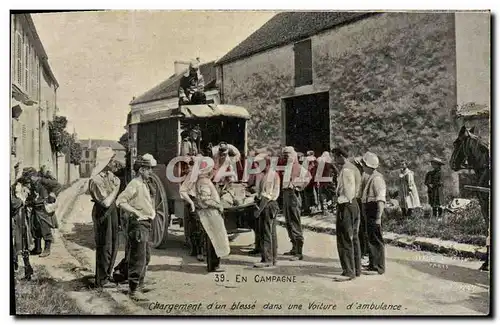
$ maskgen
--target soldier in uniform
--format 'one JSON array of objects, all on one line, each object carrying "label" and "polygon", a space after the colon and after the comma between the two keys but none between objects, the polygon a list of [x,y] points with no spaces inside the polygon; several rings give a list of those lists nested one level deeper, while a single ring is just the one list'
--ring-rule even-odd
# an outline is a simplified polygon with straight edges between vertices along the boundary
[{"label": "soldier in uniform", "polygon": [[92,173],[92,176],[89,182],[89,190],[94,206],[92,212],[92,217],[94,224],[94,231],[96,243],[96,265],[95,284],[97,288],[105,288],[113,286],[111,282],[112,273],[118,250],[118,231],[119,219],[117,209],[115,202],[120,186],[120,179],[112,173],[112,169],[114,153],[110,148],[106,148],[110,150],[97,151],[97,163]]},{"label": "soldier in uniform", "polygon": [[443,200],[443,188],[442,173],[441,168],[445,163],[438,158],[434,158],[431,162],[432,170],[427,173],[425,177],[425,182],[424,182],[428,189],[428,201],[432,208],[432,212],[434,217],[441,217],[443,211],[442,206]]},{"label": "soldier in uniform", "polygon": [[[299,164],[297,154],[294,148],[290,146],[288,146],[283,149],[283,154],[287,164],[285,168],[290,169],[291,167],[291,172],[287,173],[285,170],[282,183],[283,201],[283,210],[288,234],[292,244],[292,250],[284,254],[286,255],[291,255],[290,261],[303,260],[303,249],[304,241],[301,222],[301,207],[302,203],[300,194],[311,179],[310,173]],[[289,179],[286,178],[290,175]]]},{"label": "soldier in uniform", "polygon": [[185,200],[185,211],[186,229],[188,233],[188,240],[191,251],[190,256],[196,256],[198,261],[203,261],[203,252],[202,227],[198,218],[195,212],[194,199],[195,201],[195,187],[196,179],[193,179],[192,172],[194,162],[193,159],[190,163],[190,169],[184,181],[180,187],[180,197]]},{"label": "soldier in uniform", "polygon": [[29,249],[33,244],[33,240],[31,232],[31,223],[25,202],[29,192],[29,181],[25,178],[21,178],[11,186],[11,191],[10,195],[11,205],[10,210],[12,222],[13,238],[11,238],[11,248],[14,260],[14,271],[18,271],[18,254],[22,255],[25,274],[23,279],[30,280],[33,273],[33,269],[30,263],[30,254]]},{"label": "soldier in uniform", "polygon": [[148,179],[153,167],[155,167],[157,163],[151,154],[145,154],[137,159],[134,164],[134,171],[137,175],[127,186],[124,191],[120,194],[116,200],[116,205],[128,213],[128,247],[129,251],[128,266],[128,272],[129,294],[131,298],[136,301],[145,301],[149,300],[142,294],[150,290],[145,287],[145,276],[150,260],[150,234],[152,221],[156,214],[153,201],[154,196],[148,183]]},{"label": "soldier in uniform", "polygon": [[[52,240],[53,242],[52,228],[55,228],[53,214],[47,212],[45,204],[53,203],[54,199],[49,199],[49,193],[46,188],[42,183],[39,173],[34,168],[30,167],[23,170],[23,175],[29,180],[30,188],[30,193],[27,199],[27,206],[31,208],[32,226],[32,233],[35,240],[35,246],[31,253],[33,255],[40,255],[40,257],[45,257],[50,255]],[[42,238],[45,244],[43,252],[42,251]]]},{"label": "soldier in uniform", "polygon": [[184,130],[181,134],[182,141],[181,146],[181,156],[195,156],[200,153],[200,147],[199,149],[201,138],[201,131],[198,125],[188,130]]},{"label": "soldier in uniform", "polygon": [[361,275],[361,256],[359,238],[359,233],[360,218],[358,202],[356,198],[360,188],[361,175],[357,167],[348,160],[348,153],[346,149],[342,148],[337,148],[332,151],[335,162],[340,169],[337,182],[337,216],[336,220],[337,244],[338,253],[342,268],[342,277],[335,280],[340,281],[347,281],[352,280]]},{"label": "soldier in uniform", "polygon": [[187,105],[206,104],[206,97],[204,93],[205,84],[203,75],[201,73],[199,67],[199,58],[190,63],[188,71],[181,78],[178,92],[179,96],[179,106],[183,105]]},{"label": "soldier in uniform", "polygon": [[280,191],[280,178],[276,171],[271,168],[271,162],[272,152],[268,153],[262,153],[257,156],[256,160],[265,160],[266,164],[265,170],[261,177],[258,179],[259,183],[257,190],[256,202],[258,203],[258,210],[256,213],[257,221],[259,225],[259,232],[255,234],[260,237],[261,255],[261,262],[254,265],[257,268],[267,268],[276,265],[277,257],[277,245],[276,218],[279,208],[277,201]]}]

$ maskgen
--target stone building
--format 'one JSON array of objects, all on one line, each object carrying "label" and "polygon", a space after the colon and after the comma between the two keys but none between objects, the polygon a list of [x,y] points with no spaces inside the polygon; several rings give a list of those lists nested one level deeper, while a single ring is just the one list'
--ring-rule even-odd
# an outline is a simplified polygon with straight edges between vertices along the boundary
[{"label": "stone building", "polygon": [[49,121],[53,120],[57,111],[56,94],[59,85],[48,62],[48,58],[31,17],[28,13],[11,15],[11,111],[12,115],[11,126],[11,181],[16,179],[16,171],[12,168],[19,163],[18,171],[25,167],[39,168],[44,165],[55,173],[55,156],[52,152],[49,139]]},{"label": "stone building", "polygon": [[115,155],[115,159],[125,164],[125,154],[126,148],[116,141],[111,140],[97,139],[85,139],[79,141],[82,149],[82,156],[80,164],[80,177],[85,178],[91,176],[92,171],[95,166],[96,161],[97,149],[103,147],[108,147],[114,150]]},{"label": "stone building", "polygon": [[[250,147],[293,145],[299,151],[314,150],[316,155],[339,145],[348,146],[353,155],[370,150],[378,154],[381,160],[381,167],[392,186],[395,182],[401,159],[407,159],[415,171],[420,191],[424,194],[423,178],[429,167],[428,161],[433,155],[449,161],[457,130],[451,114],[456,105],[464,101],[489,102],[490,13],[421,12],[417,13],[389,12],[385,13],[363,12],[285,12],[276,15],[217,62],[217,83],[223,103],[247,107],[252,117],[249,128]],[[446,182],[452,182],[451,170],[445,166]],[[472,85],[481,91],[466,91]]]}]

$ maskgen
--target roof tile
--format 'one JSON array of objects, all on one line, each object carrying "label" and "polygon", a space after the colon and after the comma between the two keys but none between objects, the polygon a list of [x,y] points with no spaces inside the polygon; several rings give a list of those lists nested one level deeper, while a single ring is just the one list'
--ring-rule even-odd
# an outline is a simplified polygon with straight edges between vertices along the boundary
[{"label": "roof tile", "polygon": [[374,12],[350,12],[346,11],[328,12],[310,12],[298,11],[296,12],[285,12],[277,14],[266,23],[218,61],[216,65],[227,63],[270,49],[314,35],[322,31],[372,15],[377,14]]},{"label": "roof tile", "polygon": [[[174,74],[167,79],[156,86],[130,102],[130,106],[131,105],[153,101],[170,98],[176,97],[178,89],[182,74],[178,75]],[[215,60],[207,63],[200,65],[200,73],[204,76],[205,84],[205,89],[209,89],[215,86],[216,73],[215,66]]]}]

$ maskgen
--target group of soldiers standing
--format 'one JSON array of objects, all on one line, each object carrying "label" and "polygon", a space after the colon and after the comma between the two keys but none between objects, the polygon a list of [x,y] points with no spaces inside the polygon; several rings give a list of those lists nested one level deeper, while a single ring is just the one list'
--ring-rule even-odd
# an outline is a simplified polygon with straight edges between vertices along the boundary
[{"label": "group of soldiers standing", "polygon": [[[52,229],[58,227],[58,221],[55,213],[57,196],[62,187],[46,168],[44,166],[38,171],[34,168],[30,167],[23,169],[20,177],[11,185],[10,194],[10,210],[12,225],[11,251],[13,258],[14,270],[17,271],[19,267],[18,260],[18,256],[21,255],[23,260],[25,274],[23,279],[30,280],[33,273],[33,269],[30,262],[30,255],[45,257],[49,256],[51,252],[51,247],[53,240]],[[44,244],[42,251],[42,240]]]},{"label": "group of soldiers standing", "polygon": [[[353,279],[361,274],[361,256],[365,259],[364,266],[368,274],[383,274],[385,270],[385,261],[384,244],[382,236],[381,221],[386,199],[386,188],[384,177],[376,170],[379,165],[377,156],[369,152],[362,157],[350,160],[345,149],[332,150],[333,158],[329,154],[324,154],[321,158],[326,165],[326,174],[336,176],[329,186],[331,191],[331,199],[336,198],[337,220],[337,244],[343,272],[337,280],[340,281]],[[286,228],[293,248],[284,254],[296,261],[303,259],[304,238],[301,221],[304,192],[313,181],[312,170],[305,169],[293,147],[287,146],[281,152],[281,163],[291,169],[289,181],[283,178],[284,173],[271,169],[271,159],[277,156],[273,150],[263,149],[256,153],[251,153],[255,162],[264,161],[265,167],[262,172],[249,178],[246,184],[248,192],[254,194],[255,208],[250,219],[254,218],[255,249],[250,252],[251,255],[261,255],[261,261],[255,264],[255,268],[268,268],[276,265],[277,255],[276,216],[281,209],[286,221]],[[200,194],[193,185],[193,180],[187,177],[181,187],[181,197],[186,200],[187,220],[196,220],[196,213],[199,208],[196,204]],[[192,234],[191,241],[192,255],[203,261],[199,231],[190,227],[188,232]],[[218,162],[217,158],[229,159],[239,154],[228,154],[227,143],[222,143],[218,146],[222,156],[216,156],[213,176],[222,164]],[[215,191],[212,198],[221,214],[219,191]],[[220,271],[218,266],[214,268],[209,267],[209,271]],[[225,255],[216,254],[219,258]]]}]

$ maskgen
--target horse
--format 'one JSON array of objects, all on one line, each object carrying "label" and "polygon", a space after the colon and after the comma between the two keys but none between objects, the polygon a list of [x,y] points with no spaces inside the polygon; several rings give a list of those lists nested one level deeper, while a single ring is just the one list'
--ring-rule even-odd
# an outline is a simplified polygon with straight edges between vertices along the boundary
[{"label": "horse", "polygon": [[[450,161],[450,166],[455,172],[464,169],[470,169],[474,170],[476,177],[478,186],[488,188],[490,188],[491,169],[490,152],[489,147],[474,133],[475,127],[468,129],[463,125],[456,139],[453,144],[454,148]],[[478,199],[481,206],[481,210],[485,223],[487,232],[489,232],[490,220],[490,193],[477,192]],[[487,258],[481,269],[488,270],[489,250],[488,246]]]}]

